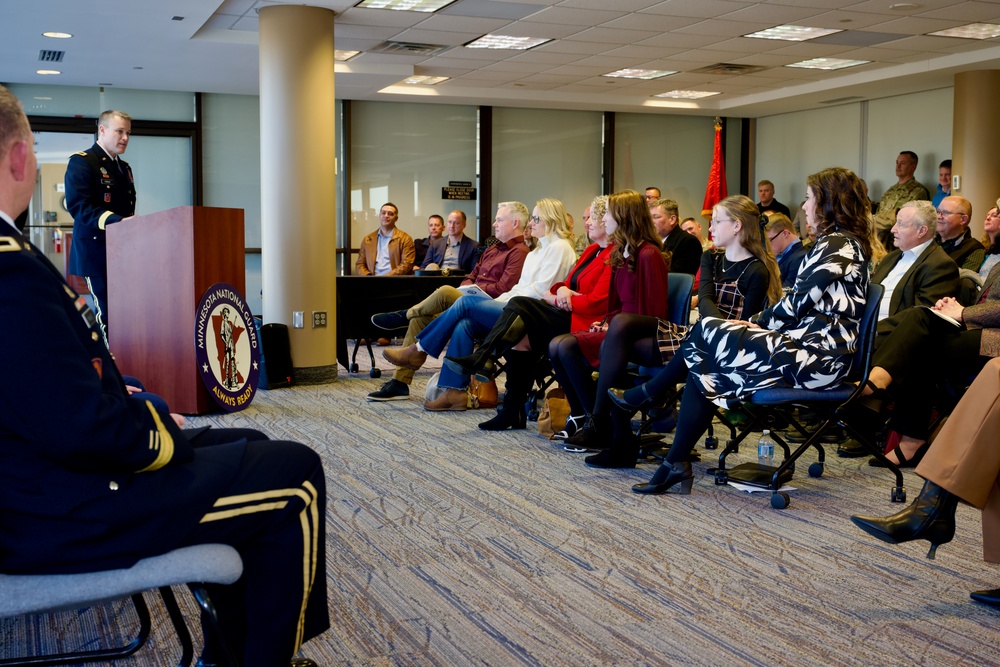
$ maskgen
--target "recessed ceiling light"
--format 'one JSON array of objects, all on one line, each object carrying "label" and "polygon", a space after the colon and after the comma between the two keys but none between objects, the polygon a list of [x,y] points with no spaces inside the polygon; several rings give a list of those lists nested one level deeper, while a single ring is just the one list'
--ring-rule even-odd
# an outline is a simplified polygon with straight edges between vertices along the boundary
[{"label": "recessed ceiling light", "polygon": [[527,50],[548,42],[553,40],[549,38],[520,37],[504,35],[493,35],[489,34],[464,45],[468,48],[499,49],[522,50]]},{"label": "recessed ceiling light", "polygon": [[641,79],[648,80],[659,78],[676,73],[676,71],[658,70],[632,68],[628,68],[601,75],[605,77]]},{"label": "recessed ceiling light", "polygon": [[832,58],[816,58],[786,65],[788,67],[827,70],[837,70],[869,63],[872,61],[860,60],[852,60]]},{"label": "recessed ceiling light", "polygon": [[335,50],[335,61],[345,62],[353,58],[358,55],[361,51],[353,50]]},{"label": "recessed ceiling light", "polygon": [[829,29],[792,25],[784,25],[744,35],[744,37],[753,38],[770,39],[788,41],[804,41],[840,32],[843,31],[836,29]]},{"label": "recessed ceiling light", "polygon": [[921,5],[914,3],[904,2],[900,3],[891,4],[889,7],[890,10],[901,11],[916,9],[920,8]]},{"label": "recessed ceiling light", "polygon": [[51,101],[53,98],[50,96],[36,96],[32,98],[40,101]]},{"label": "recessed ceiling light", "polygon": [[438,11],[456,0],[364,0],[354,6],[360,8],[381,9],[407,11],[412,11],[429,13]]},{"label": "recessed ceiling light", "polygon": [[691,90],[675,90],[655,95],[652,97],[662,98],[685,99],[699,99],[720,94],[720,92],[701,91]]},{"label": "recessed ceiling light", "polygon": [[982,40],[1000,36],[1000,25],[987,23],[974,23],[966,25],[930,33],[928,35]]},{"label": "recessed ceiling light", "polygon": [[416,84],[425,85],[435,85],[449,79],[449,77],[443,76],[416,75],[402,81],[403,84],[418,85]]},{"label": "recessed ceiling light", "polygon": [[36,71],[36,74],[43,75],[57,75],[61,74],[61,71],[55,70],[50,70],[42,69]]},{"label": "recessed ceiling light", "polygon": [[67,39],[72,38],[73,34],[62,32],[55,32],[52,31],[48,32],[43,32],[42,35],[49,38],[60,39]]}]

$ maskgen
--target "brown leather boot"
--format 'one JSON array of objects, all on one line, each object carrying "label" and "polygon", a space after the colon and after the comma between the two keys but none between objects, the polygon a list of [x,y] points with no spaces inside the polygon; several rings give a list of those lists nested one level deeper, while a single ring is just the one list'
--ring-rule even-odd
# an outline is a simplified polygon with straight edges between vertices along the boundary
[{"label": "brown leather boot", "polygon": [[435,399],[430,401],[425,401],[424,406],[425,410],[432,411],[465,411],[467,408],[467,391],[463,389],[458,389],[448,388],[439,396]]},{"label": "brown leather boot", "polygon": [[427,354],[421,351],[417,348],[416,343],[404,348],[391,348],[383,350],[383,357],[391,363],[397,366],[414,370],[419,370],[427,358]]}]

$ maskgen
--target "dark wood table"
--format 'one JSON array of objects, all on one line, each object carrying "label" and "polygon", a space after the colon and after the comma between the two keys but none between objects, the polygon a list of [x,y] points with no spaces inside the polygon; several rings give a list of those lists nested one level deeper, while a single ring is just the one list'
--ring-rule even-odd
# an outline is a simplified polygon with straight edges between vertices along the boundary
[{"label": "dark wood table", "polygon": [[459,286],[465,276],[338,276],[336,280],[337,292],[337,360],[349,373],[357,373],[359,369],[356,358],[359,345],[356,345],[348,363],[347,339],[365,339],[371,363],[369,374],[375,379],[381,376],[380,370],[375,367],[375,360],[370,341],[385,336],[385,332],[371,324],[371,316],[377,313],[408,309],[428,296],[439,287],[444,285]]}]

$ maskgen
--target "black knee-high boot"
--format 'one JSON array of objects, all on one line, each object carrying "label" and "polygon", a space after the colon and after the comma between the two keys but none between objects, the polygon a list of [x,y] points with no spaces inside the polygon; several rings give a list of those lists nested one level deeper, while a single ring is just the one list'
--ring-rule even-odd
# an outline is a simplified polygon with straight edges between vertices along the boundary
[{"label": "black knee-high boot", "polygon": [[495,360],[503,356],[524,337],[526,330],[525,322],[513,311],[505,309],[487,337],[473,354],[462,357],[445,356],[444,364],[452,370],[466,376],[474,374],[482,382],[488,382],[496,377],[499,373]]},{"label": "black knee-high boot", "polygon": [[479,429],[493,431],[511,429],[524,429],[526,425],[526,417],[525,404],[528,395],[534,383],[534,367],[539,355],[533,352],[515,351],[506,352],[506,382],[504,400],[502,408],[494,418],[479,424]]}]

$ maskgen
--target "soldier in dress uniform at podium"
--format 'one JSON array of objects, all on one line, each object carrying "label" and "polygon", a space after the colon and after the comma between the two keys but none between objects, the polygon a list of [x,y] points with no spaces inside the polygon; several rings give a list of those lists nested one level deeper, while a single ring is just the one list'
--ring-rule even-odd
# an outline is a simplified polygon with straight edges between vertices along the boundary
[{"label": "soldier in dress uniform at podium", "polygon": [[101,114],[98,121],[98,137],[93,147],[70,156],[65,177],[65,186],[67,207],[74,220],[72,248],[68,273],[85,277],[94,300],[96,314],[101,324],[106,343],[109,319],[107,296],[106,226],[135,215],[136,195],[133,174],[129,165],[119,157],[126,151],[131,133],[131,117],[123,111],[109,110]]},{"label": "soldier in dress uniform at podium", "polygon": [[[140,559],[190,545],[215,542],[233,545],[243,558],[244,576],[231,586],[209,586],[227,638],[243,667],[315,664],[308,660],[292,660],[302,643],[329,628],[325,566],[325,478],[320,457],[307,446],[293,442],[268,441],[264,434],[247,429],[181,430],[165,410],[129,393],[86,302],[69,287],[56,267],[15,228],[14,218],[29,205],[37,169],[30,126],[16,98],[0,85],[0,309],[9,325],[0,327],[0,348],[8,357],[0,367],[0,551],[0,572],[36,574],[75,573],[129,567]],[[199,664],[222,663],[215,646],[207,646]]]}]

